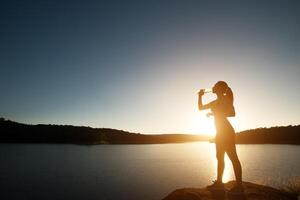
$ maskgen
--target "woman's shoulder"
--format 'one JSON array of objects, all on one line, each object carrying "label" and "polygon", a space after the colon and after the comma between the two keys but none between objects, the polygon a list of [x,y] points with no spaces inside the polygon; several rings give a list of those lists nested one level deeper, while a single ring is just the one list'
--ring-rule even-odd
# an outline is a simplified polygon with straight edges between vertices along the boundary
[{"label": "woman's shoulder", "polygon": [[217,107],[218,107],[219,103],[219,101],[217,99],[210,102],[211,109],[212,107],[213,109]]},{"label": "woman's shoulder", "polygon": [[229,103],[227,99],[225,98],[221,98],[223,99],[217,99],[213,101],[212,102],[212,108],[219,109],[223,108],[225,106]]}]

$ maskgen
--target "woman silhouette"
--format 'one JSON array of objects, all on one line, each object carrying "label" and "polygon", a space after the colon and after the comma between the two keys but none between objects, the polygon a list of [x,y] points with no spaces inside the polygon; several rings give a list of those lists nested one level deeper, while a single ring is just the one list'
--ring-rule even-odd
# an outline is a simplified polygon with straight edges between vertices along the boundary
[{"label": "woman silhouette", "polygon": [[215,120],[216,132],[215,142],[217,162],[217,178],[212,185],[207,186],[208,189],[219,189],[224,187],[222,180],[224,168],[224,157],[226,152],[231,161],[232,162],[236,179],[236,185],[230,190],[233,192],[243,192],[242,181],[242,171],[240,162],[237,155],[235,143],[235,133],[234,129],[226,117],[231,117],[235,116],[235,113],[233,105],[233,94],[231,89],[226,82],[222,81],[218,81],[213,87],[212,92],[217,95],[217,99],[205,105],[202,104],[202,97],[204,94],[204,90],[200,90],[199,94],[198,102],[198,106],[199,110],[211,109],[213,115]]}]

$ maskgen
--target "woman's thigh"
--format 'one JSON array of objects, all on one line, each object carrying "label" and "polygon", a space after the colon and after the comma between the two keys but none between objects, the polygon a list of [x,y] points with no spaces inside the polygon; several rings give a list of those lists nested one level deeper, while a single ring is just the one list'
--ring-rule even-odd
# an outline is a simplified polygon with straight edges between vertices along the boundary
[{"label": "woman's thigh", "polygon": [[235,143],[230,143],[226,145],[226,149],[225,151],[228,156],[230,159],[231,160],[237,160],[238,158],[237,154],[236,147]]}]

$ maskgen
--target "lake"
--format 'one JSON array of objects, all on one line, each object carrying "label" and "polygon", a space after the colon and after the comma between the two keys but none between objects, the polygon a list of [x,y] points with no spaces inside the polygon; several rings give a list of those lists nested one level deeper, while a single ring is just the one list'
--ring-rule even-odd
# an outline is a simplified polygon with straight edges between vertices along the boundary
[{"label": "lake", "polygon": [[[216,165],[214,144],[206,142],[195,142],[193,143],[141,145],[93,145],[89,146],[65,144],[0,144],[0,183],[1,199],[18,200],[49,199],[53,200],[66,199],[79,200],[83,199],[90,200],[124,200],[132,200],[136,199],[151,200],[161,199],[176,188],[191,187],[203,187],[216,178]],[[237,145],[238,153],[242,164],[244,181],[266,184],[277,187],[283,186],[289,182],[300,178],[300,145]],[[234,176],[231,164],[226,156],[226,167],[224,175],[224,181],[232,180]]]}]

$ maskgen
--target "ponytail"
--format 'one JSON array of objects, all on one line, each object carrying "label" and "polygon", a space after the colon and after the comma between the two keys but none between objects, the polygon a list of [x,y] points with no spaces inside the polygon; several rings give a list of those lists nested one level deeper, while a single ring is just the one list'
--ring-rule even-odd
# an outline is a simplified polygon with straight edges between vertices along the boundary
[{"label": "ponytail", "polygon": [[228,111],[227,116],[230,117],[234,117],[235,115],[235,111],[233,103],[234,100],[233,93],[230,87],[227,87],[226,92],[225,90],[225,95],[227,98],[229,103],[228,107]]},{"label": "ponytail", "polygon": [[233,105],[234,97],[233,98],[233,93],[230,87],[227,87],[226,92],[225,90],[225,95],[228,99],[231,104]]}]

